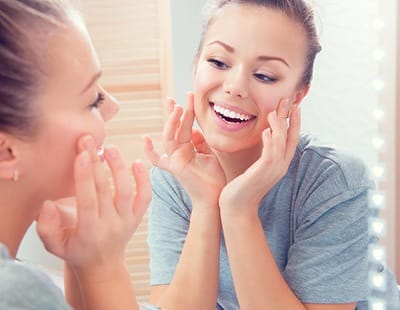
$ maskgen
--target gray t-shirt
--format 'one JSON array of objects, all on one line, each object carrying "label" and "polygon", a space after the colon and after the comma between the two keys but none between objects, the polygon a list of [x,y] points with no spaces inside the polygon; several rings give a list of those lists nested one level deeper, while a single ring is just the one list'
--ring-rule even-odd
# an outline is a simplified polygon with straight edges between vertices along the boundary
[{"label": "gray t-shirt", "polygon": [[70,310],[71,308],[66,302],[60,289],[52,282],[48,276],[38,269],[16,262],[9,256],[7,248],[0,243],[0,309],[15,310],[19,309],[46,310]]},{"label": "gray t-shirt", "polygon": [[[368,220],[370,213],[368,206],[368,192],[373,186],[364,166],[358,159],[318,143],[309,136],[302,135],[297,150],[286,175],[274,186],[264,198],[259,209],[259,215],[270,247],[276,262],[287,283],[299,299],[304,303],[338,303],[359,302],[358,309],[367,309],[366,300],[369,294],[368,283],[368,258],[367,251],[370,240],[368,232]],[[192,206],[189,197],[183,188],[171,174],[154,167],[152,173],[153,195],[150,212],[148,241],[150,252],[151,285],[169,284],[173,276],[188,231]],[[239,309],[228,260],[225,244],[222,236],[220,248],[219,291],[217,309]],[[390,285],[392,289],[390,298],[393,304],[399,300],[394,280]]]}]

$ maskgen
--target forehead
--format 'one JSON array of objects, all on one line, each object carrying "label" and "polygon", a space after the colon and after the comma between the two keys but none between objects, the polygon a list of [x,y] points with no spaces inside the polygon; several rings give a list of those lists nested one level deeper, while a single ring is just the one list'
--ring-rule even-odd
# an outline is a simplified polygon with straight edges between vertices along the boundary
[{"label": "forehead", "polygon": [[66,27],[59,30],[50,41],[47,52],[48,59],[47,62],[47,73],[48,77],[47,86],[49,90],[62,91],[66,93],[79,91],[97,71],[98,73],[100,67],[98,59],[85,27],[81,22],[73,21],[66,25]]},{"label": "forehead", "polygon": [[294,20],[283,13],[276,10],[260,6],[240,4],[230,4],[219,10],[212,20],[207,30],[204,40],[204,46],[215,40],[221,40],[231,45],[236,49],[250,50],[261,55],[273,53],[281,57],[290,59],[291,62],[299,65],[304,63],[307,47],[307,40],[304,28]]}]

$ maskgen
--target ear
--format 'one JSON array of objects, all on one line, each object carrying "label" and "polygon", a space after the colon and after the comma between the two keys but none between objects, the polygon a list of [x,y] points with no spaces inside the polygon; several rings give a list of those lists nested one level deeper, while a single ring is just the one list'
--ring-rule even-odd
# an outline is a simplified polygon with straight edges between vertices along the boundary
[{"label": "ear", "polygon": [[16,154],[17,154],[17,144],[16,138],[10,135],[0,132],[0,179],[12,180],[16,171],[18,171],[18,162]]},{"label": "ear", "polygon": [[294,99],[293,104],[296,105],[300,105],[305,96],[307,95],[310,89],[311,85],[310,83],[300,89],[296,91],[295,96],[294,94]]}]

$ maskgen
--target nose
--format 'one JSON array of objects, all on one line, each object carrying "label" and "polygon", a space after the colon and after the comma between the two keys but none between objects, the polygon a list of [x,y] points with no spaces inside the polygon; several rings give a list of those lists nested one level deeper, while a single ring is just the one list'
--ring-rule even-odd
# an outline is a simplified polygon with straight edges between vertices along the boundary
[{"label": "nose", "polygon": [[117,114],[120,108],[120,106],[118,102],[114,97],[107,93],[106,92],[104,102],[100,107],[100,112],[102,116],[104,121],[106,122],[113,118],[115,114]]},{"label": "nose", "polygon": [[242,70],[237,70],[235,71],[231,70],[228,74],[227,78],[223,84],[223,88],[225,93],[235,97],[238,97],[244,99],[248,97],[248,81],[246,76]]}]

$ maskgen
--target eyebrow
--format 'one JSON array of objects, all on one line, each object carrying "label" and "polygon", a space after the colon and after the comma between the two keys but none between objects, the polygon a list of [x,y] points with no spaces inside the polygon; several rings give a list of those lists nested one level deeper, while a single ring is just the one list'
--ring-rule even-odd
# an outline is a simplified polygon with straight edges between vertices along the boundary
[{"label": "eyebrow", "polygon": [[[257,60],[266,61],[279,61],[283,63],[288,67],[290,68],[289,64],[282,58],[281,57],[271,56],[267,56],[263,55],[258,57],[257,56]],[[213,41],[206,45],[209,46],[215,44],[221,45],[224,49],[225,49],[229,52],[232,53],[236,50],[233,47],[221,41],[217,40]]]},{"label": "eyebrow", "polygon": [[98,71],[90,80],[88,84],[85,86],[81,92],[81,94],[85,93],[101,76],[102,75],[102,71]]}]

